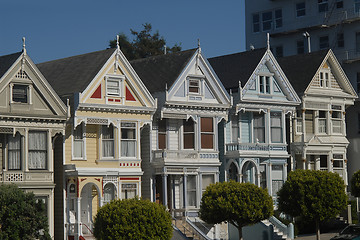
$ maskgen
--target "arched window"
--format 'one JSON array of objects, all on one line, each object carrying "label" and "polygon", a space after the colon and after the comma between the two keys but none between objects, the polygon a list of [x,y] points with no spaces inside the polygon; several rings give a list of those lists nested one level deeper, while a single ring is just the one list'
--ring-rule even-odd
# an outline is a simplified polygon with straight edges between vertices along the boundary
[{"label": "arched window", "polygon": [[115,199],[115,188],[114,184],[110,183],[107,183],[104,187],[104,203],[109,203],[110,201]]}]

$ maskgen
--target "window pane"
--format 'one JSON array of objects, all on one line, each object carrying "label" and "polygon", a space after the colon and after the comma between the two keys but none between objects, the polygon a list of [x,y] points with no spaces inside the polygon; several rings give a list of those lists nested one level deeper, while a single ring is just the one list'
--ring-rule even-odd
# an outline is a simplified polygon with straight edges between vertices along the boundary
[{"label": "window pane", "polygon": [[104,190],[104,201],[105,203],[109,203],[110,201],[115,199],[115,188],[113,184],[109,183],[105,185]]},{"label": "window pane", "polygon": [[28,135],[29,139],[28,144],[28,161],[29,169],[46,169],[47,165],[47,133],[45,132],[29,132]]},{"label": "window pane", "polygon": [[262,17],[263,31],[270,30],[272,26],[272,12],[264,12],[263,14],[262,12]]},{"label": "window pane", "polygon": [[280,9],[276,10],[275,11],[275,27],[278,28],[282,27],[282,10]]},{"label": "window pane", "polygon": [[201,118],[201,132],[213,132],[213,118]]},{"label": "window pane", "polygon": [[102,141],[103,157],[113,157],[115,156],[114,149],[114,130],[112,125],[108,125],[110,126],[102,126]]},{"label": "window pane", "polygon": [[188,206],[196,206],[196,176],[188,175],[187,178],[187,202]]},{"label": "window pane", "polygon": [[327,36],[323,36],[319,38],[319,42],[320,44],[319,48],[321,49],[325,49],[329,48],[329,37]]},{"label": "window pane", "polygon": [[129,184],[121,184],[121,199],[129,199],[134,198],[137,194],[137,184],[133,183]]},{"label": "window pane", "polygon": [[305,7],[305,2],[300,2],[302,3],[297,3],[296,6],[296,13],[297,17],[304,16],[305,16],[306,12]]},{"label": "window pane", "polygon": [[214,183],[214,175],[202,175],[202,190],[205,191],[207,186],[209,186],[209,185]]},{"label": "window pane", "polygon": [[124,157],[135,157],[136,155],[136,141],[132,140],[122,140],[121,143],[121,155]]},{"label": "window pane", "polygon": [[27,92],[28,90],[28,86],[26,85],[22,85],[14,84],[13,87],[12,97],[13,102],[26,103],[28,102]]},{"label": "window pane", "polygon": [[201,148],[204,149],[213,149],[213,134],[201,134]]},{"label": "window pane", "polygon": [[259,32],[260,30],[260,15],[258,14],[253,14],[253,32]]},{"label": "window pane", "polygon": [[183,122],[184,130],[184,149],[194,149],[194,123],[192,119],[187,120],[189,121],[184,120]]},{"label": "window pane", "polygon": [[254,131],[254,135],[255,139],[254,140],[259,142],[261,143],[265,142],[265,136],[264,119],[264,114],[262,114],[254,113],[253,116]]}]

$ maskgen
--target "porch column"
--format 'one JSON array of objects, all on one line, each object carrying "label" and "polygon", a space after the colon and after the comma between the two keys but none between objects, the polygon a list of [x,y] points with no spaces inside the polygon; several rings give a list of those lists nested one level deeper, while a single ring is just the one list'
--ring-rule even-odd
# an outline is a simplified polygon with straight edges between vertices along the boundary
[{"label": "porch column", "polygon": [[239,172],[238,177],[240,183],[242,182],[242,178],[244,176],[240,173]]},{"label": "porch column", "polygon": [[77,199],[77,203],[76,203],[77,205],[76,210],[77,208],[76,215],[76,219],[77,231],[75,235],[76,240],[77,238],[78,240],[82,233],[81,218],[81,197],[78,197]]},{"label": "porch column", "polygon": [[168,203],[167,205],[167,193],[168,195],[167,190],[167,174],[163,174],[162,176],[163,184],[162,183],[163,191],[163,205],[167,207]]},{"label": "porch column", "polygon": [[197,189],[199,189],[196,194],[197,194],[197,206],[200,206],[200,204],[202,196],[202,174],[200,171],[198,174],[199,181],[197,182],[199,183],[198,186],[199,188]]},{"label": "porch column", "polygon": [[152,188],[151,199],[152,202],[156,202],[156,177],[154,176],[150,179]]},{"label": "porch column", "polygon": [[272,196],[272,164],[269,162],[267,165],[267,184],[269,195]]},{"label": "porch column", "polygon": [[185,210],[187,206],[187,176],[188,175],[184,174],[183,179],[183,206]]},{"label": "porch column", "polygon": [[257,186],[260,187],[261,175],[259,172],[257,175]]},{"label": "porch column", "polygon": [[288,164],[286,162],[283,166],[283,181],[285,182],[287,178],[287,168]]},{"label": "porch column", "polygon": [[328,160],[327,158],[328,162],[327,160],[328,166],[328,170],[329,172],[333,172],[333,155],[332,151],[331,151],[328,156]]}]

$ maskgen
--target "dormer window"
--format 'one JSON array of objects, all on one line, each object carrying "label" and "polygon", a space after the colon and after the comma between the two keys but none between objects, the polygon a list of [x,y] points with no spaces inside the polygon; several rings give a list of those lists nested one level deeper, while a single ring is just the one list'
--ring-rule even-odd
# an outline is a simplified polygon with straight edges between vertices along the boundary
[{"label": "dormer window", "polygon": [[29,88],[28,85],[18,84],[14,84],[12,88],[12,102],[17,103],[29,103],[29,101],[28,96],[29,96],[28,92]]},{"label": "dormer window", "polygon": [[329,75],[330,75],[328,71],[321,71],[319,77],[319,84],[321,88],[329,88],[330,86]]},{"label": "dormer window", "polygon": [[197,79],[191,79],[193,80],[189,80],[189,93],[193,93],[198,94],[200,93],[200,81]]},{"label": "dormer window", "polygon": [[123,93],[122,88],[123,90],[123,84],[124,76],[115,75],[111,75],[106,77],[106,95],[110,97],[122,97]]},{"label": "dormer window", "polygon": [[270,92],[270,76],[261,76],[259,77],[260,93],[269,94]]}]

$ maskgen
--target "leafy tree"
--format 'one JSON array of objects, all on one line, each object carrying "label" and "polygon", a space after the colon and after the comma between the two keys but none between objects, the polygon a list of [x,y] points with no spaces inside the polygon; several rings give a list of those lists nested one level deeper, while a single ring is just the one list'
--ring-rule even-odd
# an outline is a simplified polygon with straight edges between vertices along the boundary
[{"label": "leafy tree", "polygon": [[316,222],[316,229],[317,239],[320,240],[320,222],[330,219],[334,217],[346,208],[347,200],[344,183],[342,179],[338,174],[324,171],[306,170],[295,170],[297,171],[290,172],[286,181],[278,193],[279,210],[292,216],[297,217],[299,216],[305,219]]},{"label": "leafy tree", "polygon": [[[119,44],[124,55],[130,60],[141,58],[145,58],[151,56],[160,55],[164,53],[164,46],[167,44],[163,36],[160,36],[159,32],[152,33],[152,24],[148,23],[143,24],[144,29],[139,32],[132,29],[130,29],[131,35],[134,37],[131,41],[124,33],[120,33],[119,38]],[[176,44],[172,47],[166,47],[168,53],[181,51],[181,46],[178,44]],[[110,40],[109,46],[112,48],[116,47],[117,40]]]},{"label": "leafy tree", "polygon": [[48,230],[48,222],[45,209],[45,204],[41,201],[37,201],[34,194],[31,192],[26,193],[13,184],[0,184],[0,239],[51,239]]},{"label": "leafy tree", "polygon": [[359,170],[357,171],[353,174],[353,175],[351,179],[351,191],[352,195],[356,197],[360,197],[360,170]]},{"label": "leafy tree", "polygon": [[141,200],[133,198],[135,199],[114,200],[100,208],[95,218],[94,229],[94,235],[98,240],[117,239],[135,240],[148,239],[170,239],[172,236],[171,215],[166,211],[164,206],[151,202],[148,200]]},{"label": "leafy tree", "polygon": [[201,199],[200,214],[200,218],[210,224],[216,224],[227,221],[237,227],[239,232],[239,238],[242,239],[242,227],[253,224],[270,217],[273,213],[273,204],[272,199],[269,195],[266,190],[259,187],[253,184],[232,181],[228,182],[224,182],[213,184],[207,187]]}]

